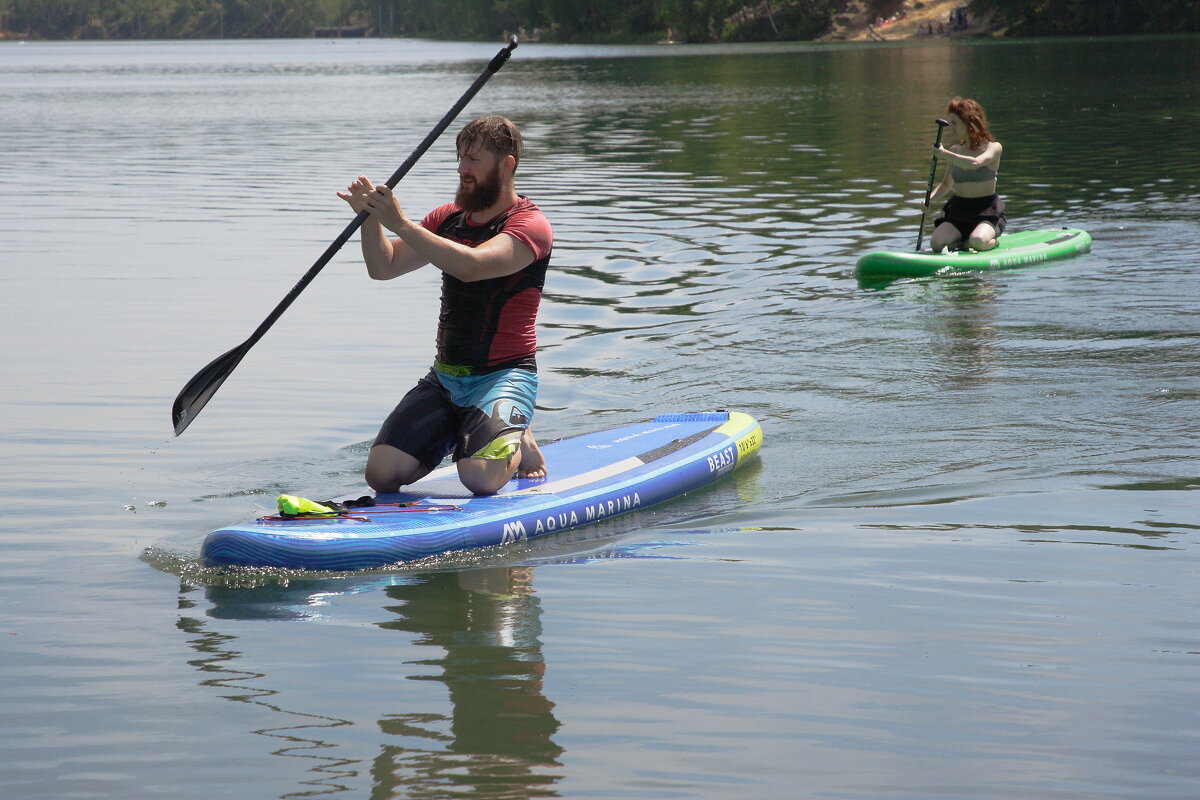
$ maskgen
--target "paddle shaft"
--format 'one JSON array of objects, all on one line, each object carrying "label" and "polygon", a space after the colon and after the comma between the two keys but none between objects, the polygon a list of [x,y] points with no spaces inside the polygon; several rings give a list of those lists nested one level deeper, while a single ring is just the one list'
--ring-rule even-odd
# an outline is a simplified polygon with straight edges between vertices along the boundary
[{"label": "paddle shaft", "polygon": [[[930,168],[921,221],[918,238],[916,246],[916,252],[920,251],[922,243],[925,223],[929,204],[933,188],[936,169],[937,158],[936,153],[931,159]],[[938,126],[934,147],[940,146],[944,129],[950,124],[946,121],[938,118],[936,122]]]},{"label": "paddle shaft", "polygon": [[[246,341],[216,359],[195,375],[182,389],[174,402],[172,414],[175,435],[179,437],[253,345],[258,342],[365,221],[370,213],[364,210],[358,213],[354,218],[256,329]],[[513,36],[506,47],[500,50],[478,77],[385,183],[391,190],[395,187],[495,73],[500,70],[518,45],[517,38]]]}]

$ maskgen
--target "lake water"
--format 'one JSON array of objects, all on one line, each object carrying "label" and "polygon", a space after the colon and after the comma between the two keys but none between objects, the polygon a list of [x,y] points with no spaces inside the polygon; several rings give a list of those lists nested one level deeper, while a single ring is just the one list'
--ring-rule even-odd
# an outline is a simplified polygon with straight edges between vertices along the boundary
[{"label": "lake water", "polygon": [[[518,185],[551,216],[557,243],[541,319],[539,435],[543,440],[677,410],[741,409],[758,417],[766,435],[760,463],[718,486],[651,510],[507,551],[357,575],[211,573],[195,562],[205,532],[262,513],[282,490],[315,498],[360,490],[367,444],[387,411],[430,362],[438,287],[432,273],[384,284],[368,282],[352,241],[250,354],[183,437],[171,436],[170,401],[201,366],[245,339],[350,219],[336,192],[355,175],[389,176],[484,66],[500,45],[371,40],[0,44],[0,296],[6,367],[0,397],[0,695],[4,734],[0,794],[6,798],[913,798],[1194,798],[1200,795],[1200,416],[1200,37],[847,46],[593,47],[523,45],[462,116],[509,114],[528,136]],[[913,247],[937,118],[955,93],[980,98],[1006,151],[1000,180],[1012,230],[1078,225],[1096,237],[1090,255],[1012,271],[859,286],[853,264],[864,251]],[[399,187],[407,208],[421,214],[453,193],[453,138],[446,135]]]}]

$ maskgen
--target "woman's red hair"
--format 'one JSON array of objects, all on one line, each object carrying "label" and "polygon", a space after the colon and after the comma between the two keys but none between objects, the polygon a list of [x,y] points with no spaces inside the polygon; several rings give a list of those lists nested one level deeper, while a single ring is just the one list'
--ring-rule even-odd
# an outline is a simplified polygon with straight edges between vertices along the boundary
[{"label": "woman's red hair", "polygon": [[995,141],[995,137],[991,133],[988,127],[985,113],[981,105],[974,100],[955,96],[948,104],[946,114],[956,114],[961,119],[967,128],[970,147],[975,148],[984,143]]}]

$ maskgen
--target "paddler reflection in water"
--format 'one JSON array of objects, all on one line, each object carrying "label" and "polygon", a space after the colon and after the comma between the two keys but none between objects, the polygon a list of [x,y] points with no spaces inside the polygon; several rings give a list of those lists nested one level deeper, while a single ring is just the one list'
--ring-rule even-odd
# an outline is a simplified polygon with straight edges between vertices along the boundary
[{"label": "paddler reflection in water", "polygon": [[[463,484],[475,494],[494,494],[517,473],[522,478],[543,478],[548,470],[531,428],[537,390],[535,322],[554,237],[549,222],[532,201],[516,193],[514,175],[522,153],[522,137],[511,121],[490,115],[468,123],[457,136],[459,186],[454,201],[429,212],[418,225],[408,218],[390,189],[361,176],[338,195],[357,212],[369,211],[361,233],[362,252],[371,279],[389,280],[431,264],[443,272],[435,364],[386,418],[368,456],[365,478],[376,492],[392,492],[425,476],[451,452]],[[388,238],[385,227],[399,238]]]},{"label": "paddler reflection in water", "polygon": [[930,245],[934,252],[966,243],[972,250],[985,251],[995,247],[1006,226],[1003,201],[996,192],[998,170],[1003,148],[990,132],[983,107],[974,100],[956,97],[949,102],[946,111],[952,143],[949,148],[939,144],[934,146],[934,155],[949,162],[944,178],[931,194],[926,209],[939,197],[952,193],[936,222]]},{"label": "paddler reflection in water", "polygon": [[541,606],[532,586],[533,571],[530,567],[473,569],[424,573],[385,589],[387,597],[399,603],[386,608],[397,616],[378,625],[385,629],[413,633],[412,644],[432,654],[415,653],[406,663],[418,667],[408,678],[442,681],[449,692],[451,717],[424,709],[416,712],[401,708],[379,720],[380,730],[391,737],[372,764],[376,797],[500,796],[517,798],[554,797],[563,748],[553,740],[560,725],[542,688],[546,665],[541,642]]},{"label": "paddler reflection in water", "polygon": [[[533,586],[532,566],[432,570],[344,585],[345,595],[384,583],[386,617],[375,624],[382,629],[405,634],[396,646],[400,674],[423,683],[380,696],[379,731],[385,736],[370,763],[373,797],[558,797],[554,786],[562,779],[562,747],[553,740],[560,726],[543,685],[547,667],[542,642],[542,608]],[[256,587],[219,583],[204,590],[214,619],[246,620],[319,619],[329,609],[330,581],[302,578],[282,584],[274,581]],[[275,755],[293,759],[300,748],[309,753],[309,774],[328,779],[332,764],[345,765],[335,731],[356,722],[280,708],[278,691],[259,685],[259,695],[239,692],[226,697],[287,718],[287,723],[253,726],[268,737],[286,734],[293,747],[275,750]],[[209,622],[186,615],[178,620],[200,657],[190,662],[207,676],[205,684],[245,679],[247,654],[232,649],[238,638],[209,628]],[[443,683],[448,693],[449,713],[442,712],[436,688],[430,681]],[[195,605],[180,596],[180,608]]]}]

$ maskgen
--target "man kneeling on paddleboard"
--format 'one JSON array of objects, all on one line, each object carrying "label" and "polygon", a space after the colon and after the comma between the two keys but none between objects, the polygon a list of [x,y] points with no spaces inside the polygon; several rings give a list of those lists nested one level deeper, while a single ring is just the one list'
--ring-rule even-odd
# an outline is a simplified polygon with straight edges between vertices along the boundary
[{"label": "man kneeling on paddleboard", "polygon": [[[546,464],[530,427],[536,400],[536,318],[554,238],[549,222],[532,201],[516,193],[514,175],[522,153],[522,137],[511,121],[490,115],[468,123],[457,136],[459,186],[454,201],[429,212],[418,225],[408,218],[390,189],[360,176],[338,195],[357,212],[370,212],[360,231],[363,256],[371,279],[389,280],[431,264],[442,272],[442,291],[435,364],[385,420],[369,454],[365,472],[367,482],[375,492],[392,492],[425,476],[452,452],[462,483],[475,494],[494,494],[516,474],[527,479],[546,476]],[[388,238],[385,227],[399,238]]]}]

